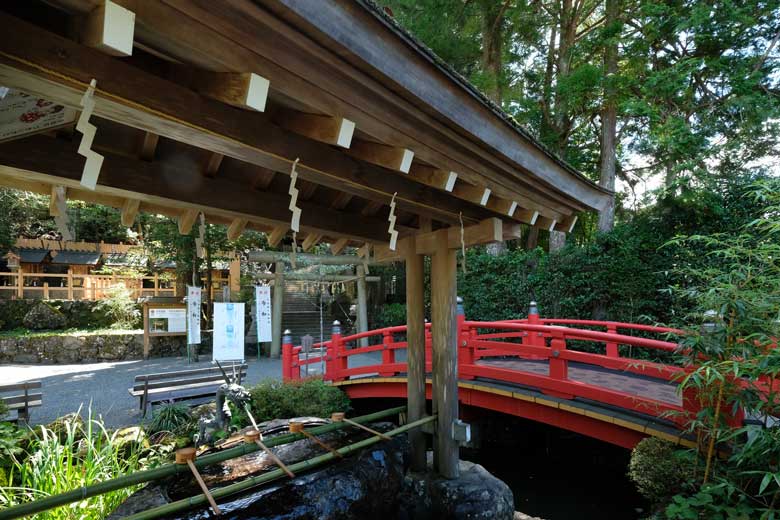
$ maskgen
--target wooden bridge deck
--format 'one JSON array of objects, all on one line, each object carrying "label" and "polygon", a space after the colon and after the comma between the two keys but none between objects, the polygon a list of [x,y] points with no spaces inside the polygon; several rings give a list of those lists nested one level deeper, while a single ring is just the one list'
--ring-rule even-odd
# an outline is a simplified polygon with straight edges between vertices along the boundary
[{"label": "wooden bridge deck", "polygon": [[[677,392],[677,385],[660,379],[619,371],[612,370],[582,363],[570,362],[568,370],[569,378],[573,380],[663,402],[679,406],[683,403],[681,397]],[[540,375],[549,375],[549,365],[547,360],[532,360],[517,358],[487,358],[478,360],[477,364],[523,372],[528,372]]]}]

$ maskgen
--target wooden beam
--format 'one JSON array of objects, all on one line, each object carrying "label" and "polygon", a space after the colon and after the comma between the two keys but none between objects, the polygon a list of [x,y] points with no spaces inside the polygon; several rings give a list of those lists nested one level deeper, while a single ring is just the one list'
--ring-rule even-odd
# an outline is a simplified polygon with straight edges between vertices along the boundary
[{"label": "wooden beam", "polygon": [[240,108],[244,108],[261,112],[265,110],[270,84],[268,80],[255,73],[243,73],[199,71],[193,75],[193,89],[206,96]]},{"label": "wooden beam", "polygon": [[560,231],[566,233],[571,233],[575,226],[578,219],[578,215],[571,215],[567,217],[562,221],[557,223],[554,228],[556,231]]},{"label": "wooden beam", "polygon": [[247,225],[248,220],[239,218],[232,221],[228,229],[227,234],[227,238],[232,241],[238,239],[243,232]]},{"label": "wooden beam", "polygon": [[504,223],[502,232],[503,240],[519,240],[522,236],[522,225],[518,223],[512,224],[508,224]]},{"label": "wooden beam", "polygon": [[[374,245],[374,262],[380,262],[401,261],[412,246],[418,254],[434,254],[440,230],[438,230],[407,237],[398,241],[396,251],[390,251],[388,244]],[[475,225],[464,227],[463,242],[467,248],[476,245],[504,241],[503,222],[497,218],[489,218]],[[458,249],[462,248],[460,227],[452,226],[447,229],[448,242],[450,249]]]},{"label": "wooden beam", "polygon": [[321,239],[323,235],[311,233],[307,235],[302,244],[302,251],[307,252],[313,248]]},{"label": "wooden beam", "polygon": [[[198,95],[190,89],[107,56],[1,12],[0,23],[6,30],[0,32],[0,50],[6,54],[0,58],[0,84],[14,87],[67,106],[77,106],[89,81],[97,76],[101,79],[100,91],[95,96],[95,115],[156,133],[162,136],[277,171],[288,172],[295,157],[303,158],[297,167],[300,177],[334,189],[370,199],[388,201],[395,191],[399,208],[428,215],[441,222],[456,223],[461,210],[466,224],[487,218],[491,214],[474,207],[464,207],[440,191],[431,189],[411,180],[388,176],[384,170],[352,160],[333,147],[305,138],[276,126],[262,113],[236,110]],[[175,118],[165,114],[176,114]]]},{"label": "wooden beam", "polygon": [[217,175],[220,167],[224,158],[224,155],[219,153],[213,152],[207,152],[203,171],[203,175],[213,178]]},{"label": "wooden beam", "polygon": [[185,209],[181,214],[178,219],[178,230],[181,235],[188,235],[191,231],[194,224],[200,212],[199,210],[195,209]]},{"label": "wooden beam", "polygon": [[318,185],[314,183],[305,181],[300,181],[298,185],[299,193],[299,198],[302,200],[309,200],[312,198],[318,187]]},{"label": "wooden beam", "polygon": [[305,113],[292,110],[278,110],[274,116],[274,121],[282,127],[305,137],[328,144],[350,149],[355,128],[354,122],[344,118],[324,115]]},{"label": "wooden beam", "polygon": [[109,0],[102,0],[87,16],[81,35],[81,39],[85,45],[98,49],[110,55],[117,56],[132,56],[135,22],[135,13]]},{"label": "wooden beam", "polygon": [[268,245],[271,247],[277,247],[286,235],[289,229],[289,226],[278,226],[273,229],[271,233],[267,235]]},{"label": "wooden beam", "polygon": [[444,170],[421,164],[413,163],[409,172],[409,176],[417,181],[429,186],[444,190],[451,193],[457,181],[458,175],[456,172]]},{"label": "wooden beam", "polygon": [[414,152],[408,149],[395,147],[369,141],[354,139],[348,153],[354,157],[373,164],[404,173],[409,173],[414,156]]},{"label": "wooden beam", "polygon": [[128,227],[132,227],[138,213],[140,206],[140,200],[134,199],[126,199],[123,204],[121,210],[121,222],[123,226]]},{"label": "wooden beam", "polygon": [[456,182],[452,192],[455,196],[476,204],[483,206],[486,206],[491,195],[491,191],[489,188],[476,186],[465,182]]},{"label": "wooden beam", "polygon": [[337,255],[341,254],[350,241],[345,238],[341,238],[331,244],[330,249],[332,255]]},{"label": "wooden beam", "polygon": [[144,132],[141,143],[139,153],[140,158],[144,160],[150,161],[154,160],[156,150],[159,139],[159,135],[149,132]]},{"label": "wooden beam", "polygon": [[[201,176],[199,172],[162,161],[147,162],[139,159],[106,152],[99,192],[126,198],[138,199],[161,206],[182,209],[197,208],[205,212],[222,216],[229,222],[236,218],[243,218],[266,227],[274,227],[290,223],[289,199],[276,193],[250,191],[245,183],[224,177],[213,179]],[[78,188],[83,167],[83,159],[75,153],[77,144],[41,135],[0,144],[0,165],[6,165],[8,175]],[[387,234],[387,222],[381,218],[360,216],[339,211],[307,201],[298,201],[302,210],[301,231],[346,237],[362,241],[385,241]]]}]

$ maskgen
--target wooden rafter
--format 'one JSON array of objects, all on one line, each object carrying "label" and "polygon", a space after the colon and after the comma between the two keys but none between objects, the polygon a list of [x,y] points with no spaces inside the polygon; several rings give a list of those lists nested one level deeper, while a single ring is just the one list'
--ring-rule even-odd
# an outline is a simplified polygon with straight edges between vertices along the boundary
[{"label": "wooden rafter", "polygon": [[312,233],[307,235],[302,244],[302,251],[306,252],[310,251],[321,239],[323,235]]},{"label": "wooden rafter", "polygon": [[304,113],[292,110],[278,110],[274,116],[274,121],[282,127],[286,129],[314,140],[348,149],[352,142],[355,125],[352,121],[344,118],[324,115]]},{"label": "wooden rafter", "polygon": [[336,255],[341,254],[348,244],[349,240],[345,238],[340,238],[331,244],[330,248],[331,254]]},{"label": "wooden rafter", "polygon": [[139,153],[140,158],[144,160],[150,161],[154,160],[157,146],[159,141],[159,135],[149,132],[144,132],[141,139],[141,143]]},{"label": "wooden rafter", "polygon": [[208,177],[215,177],[218,173],[220,167],[224,158],[223,154],[212,152],[207,152],[206,155],[205,162],[204,160],[203,174]]},{"label": "wooden rafter", "polygon": [[87,45],[113,56],[130,56],[132,53],[134,36],[135,14],[127,9],[110,0],[100,0],[87,16],[81,35],[82,41]]},{"label": "wooden rafter", "polygon": [[237,218],[232,221],[229,227],[227,232],[227,236],[228,240],[237,240],[243,232],[246,227],[249,221],[246,219]]},{"label": "wooden rafter", "polygon": [[449,192],[453,190],[458,176],[457,172],[444,170],[421,164],[413,163],[409,173],[410,177],[424,184]]},{"label": "wooden rafter", "polygon": [[121,210],[121,222],[123,226],[127,227],[131,227],[133,224],[139,211],[140,205],[140,200],[134,199],[126,199],[123,204]]},{"label": "wooden rafter", "polygon": [[270,84],[268,80],[257,74],[250,73],[217,72],[201,71],[194,74],[192,80],[194,89],[204,95],[231,105],[261,112],[265,110]]},{"label": "wooden rafter", "polygon": [[[491,215],[472,207],[463,207],[445,193],[424,187],[413,181],[389,177],[384,170],[351,160],[335,148],[316,142],[275,126],[264,113],[236,111],[219,103],[211,102],[187,88],[153,75],[4,14],[0,14],[0,24],[9,28],[0,34],[0,50],[86,83],[95,76],[101,77],[101,92],[96,95],[95,115],[138,127],[175,140],[184,140],[196,146],[278,171],[289,171],[291,157],[306,157],[298,166],[300,178],[366,198],[387,202],[394,192],[398,192],[398,206],[417,213],[425,213],[441,221],[455,223],[461,210],[465,222],[473,222]],[[2,58],[0,62],[0,82],[67,105],[77,104],[81,94],[69,81],[48,75],[43,69],[33,68],[12,59]],[[133,77],[132,86],[121,78]],[[177,114],[176,120],[161,114]]]},{"label": "wooden rafter", "polygon": [[414,152],[406,148],[400,148],[364,140],[354,139],[351,147],[348,153],[353,156],[366,162],[404,173],[408,173],[412,164],[414,156]]},{"label": "wooden rafter", "polygon": [[270,247],[277,247],[289,230],[289,226],[279,226],[274,228],[268,236],[268,243]]},{"label": "wooden rafter", "polygon": [[177,221],[179,233],[183,235],[188,235],[191,231],[194,224],[200,212],[198,209],[187,209],[183,210]]}]

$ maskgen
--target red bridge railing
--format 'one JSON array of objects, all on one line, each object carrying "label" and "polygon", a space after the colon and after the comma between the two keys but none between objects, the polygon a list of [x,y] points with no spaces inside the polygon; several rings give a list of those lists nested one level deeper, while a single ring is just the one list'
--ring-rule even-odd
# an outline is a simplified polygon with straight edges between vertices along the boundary
[{"label": "red bridge railing", "polygon": [[[669,420],[683,426],[698,410],[698,399],[690,391],[674,402],[641,395],[625,390],[574,380],[569,373],[569,365],[591,367],[652,378],[658,382],[676,382],[686,372],[683,367],[624,356],[619,346],[626,346],[637,352],[643,350],[663,356],[678,349],[675,342],[631,335],[622,332],[636,332],[664,337],[682,334],[681,330],[620,322],[539,318],[534,306],[527,319],[489,322],[467,321],[460,311],[457,325],[458,373],[461,380],[484,379],[535,388],[546,394],[566,399],[580,398]],[[341,336],[339,323],[335,322],[331,340],[314,345],[312,352],[303,352],[302,346],[293,346],[290,334],[286,330],[283,345],[283,380],[302,379],[301,370],[308,374],[313,372],[329,381],[340,381],[361,376],[392,377],[406,372],[406,361],[396,359],[398,352],[408,347],[404,338],[406,326],[389,327],[347,336]],[[546,362],[549,367],[547,374],[504,366],[492,366],[481,361],[493,358],[513,359]],[[430,324],[426,324],[426,372],[431,370],[431,349]],[[371,359],[358,362],[360,355],[381,352],[381,360]],[[578,349],[584,342],[594,347],[599,352],[588,352]],[[742,413],[728,420],[741,423]],[[356,358],[350,367],[349,358]],[[638,384],[642,384],[642,377],[637,377]]]}]

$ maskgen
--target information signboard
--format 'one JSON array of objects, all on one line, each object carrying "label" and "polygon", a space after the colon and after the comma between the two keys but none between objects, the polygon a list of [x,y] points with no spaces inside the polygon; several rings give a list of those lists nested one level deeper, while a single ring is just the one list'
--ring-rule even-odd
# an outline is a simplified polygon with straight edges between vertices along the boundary
[{"label": "information signboard", "polygon": [[165,333],[182,333],[186,331],[186,309],[180,308],[149,308],[150,331],[156,333],[160,332]]}]

